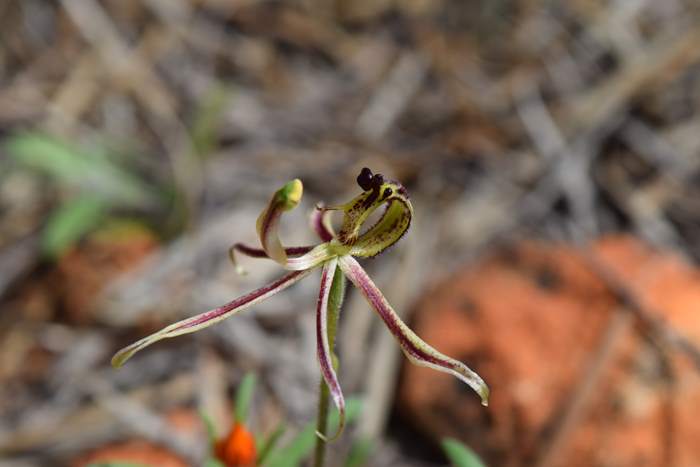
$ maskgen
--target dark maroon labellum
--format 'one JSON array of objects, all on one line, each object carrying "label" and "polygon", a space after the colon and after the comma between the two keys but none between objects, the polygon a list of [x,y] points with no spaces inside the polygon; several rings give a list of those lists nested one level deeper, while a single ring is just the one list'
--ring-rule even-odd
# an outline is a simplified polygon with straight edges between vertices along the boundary
[{"label": "dark maroon labellum", "polygon": [[384,183],[384,178],[382,174],[376,173],[373,177],[371,181],[372,188],[377,189],[381,187]]},{"label": "dark maroon labellum", "polygon": [[365,166],[361,171],[357,178],[357,182],[360,187],[365,191],[370,190],[373,186],[373,179],[374,177],[371,170]]}]

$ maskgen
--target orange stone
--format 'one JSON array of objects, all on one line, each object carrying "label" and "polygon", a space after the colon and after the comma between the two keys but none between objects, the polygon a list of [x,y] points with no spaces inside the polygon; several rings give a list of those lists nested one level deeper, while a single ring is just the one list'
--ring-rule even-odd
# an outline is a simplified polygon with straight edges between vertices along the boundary
[{"label": "orange stone", "polygon": [[144,465],[163,467],[189,467],[187,463],[175,454],[164,448],[149,442],[140,440],[132,440],[99,448],[91,453],[79,459],[72,464],[73,467],[86,467],[90,465],[106,463],[130,463]]},{"label": "orange stone", "polygon": [[[461,360],[480,373],[491,387],[490,407],[483,409],[476,395],[452,376],[405,363],[399,394],[399,405],[406,417],[433,439],[451,436],[462,440],[482,455],[488,465],[519,467],[533,465],[551,436],[573,391],[580,385],[614,314],[621,306],[581,251],[573,247],[539,242],[526,242],[490,255],[462,271],[428,295],[416,311],[413,328],[420,336],[444,353]],[[685,356],[666,348],[660,353],[639,330],[639,326],[629,325],[615,344],[610,362],[606,365],[579,422],[563,443],[562,450],[552,467],[614,467],[633,466],[666,467],[697,467],[700,463],[700,411],[700,378]],[[691,340],[700,345],[700,272],[673,254],[660,252],[626,235],[603,238],[593,246],[598,258],[653,313]]]}]

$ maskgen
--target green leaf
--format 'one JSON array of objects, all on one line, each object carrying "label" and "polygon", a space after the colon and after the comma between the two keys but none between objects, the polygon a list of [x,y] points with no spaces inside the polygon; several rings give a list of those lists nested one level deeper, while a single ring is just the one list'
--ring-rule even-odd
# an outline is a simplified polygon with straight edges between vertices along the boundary
[{"label": "green leaf", "polygon": [[269,460],[265,465],[269,467],[297,467],[303,459],[307,457],[313,448],[315,441],[315,424],[308,424],[303,430],[292,439],[288,445],[272,454]]},{"label": "green leaf", "polygon": [[486,467],[483,462],[473,450],[455,439],[449,438],[442,439],[442,448],[450,461],[454,467]]},{"label": "green leaf", "polygon": [[98,197],[89,197],[85,196],[73,200],[61,206],[52,213],[42,233],[42,248],[45,253],[53,258],[58,256],[79,241],[81,237],[96,227],[103,218],[107,206],[105,201]]},{"label": "green leaf", "polygon": [[213,452],[215,445],[217,441],[217,436],[213,421],[207,414],[200,410],[199,415],[203,422],[206,429],[208,442],[209,442],[210,452]]},{"label": "green leaf", "polygon": [[191,130],[191,137],[194,150],[201,156],[207,156],[214,148],[216,143],[218,126],[220,125],[222,115],[230,99],[230,92],[224,85],[218,85],[213,87],[204,97],[202,103],[196,111]]},{"label": "green leaf", "polygon": [[[287,445],[270,456],[270,459],[266,466],[271,467],[297,467],[304,459],[308,457],[315,445],[316,435],[316,422],[311,422]],[[346,419],[349,424],[358,417],[361,411],[362,405],[360,400],[356,398],[349,398],[346,402]],[[337,410],[333,410],[329,418],[330,425],[337,425],[339,416]]]},{"label": "green leaf", "polygon": [[91,166],[90,161],[74,147],[72,147],[57,140],[37,133],[19,134],[11,138],[5,144],[8,151],[16,162],[28,168],[43,172],[60,182],[70,184],[79,184],[81,176],[85,175],[86,170]]},{"label": "green leaf", "polygon": [[225,467],[225,464],[218,460],[213,458],[207,458],[204,463],[204,467]]},{"label": "green leaf", "polygon": [[375,448],[375,444],[373,440],[365,438],[362,438],[355,441],[352,445],[345,463],[345,467],[361,467],[367,465],[370,457]]},{"label": "green leaf", "polygon": [[235,419],[238,423],[245,424],[248,418],[249,410],[252,397],[256,382],[256,376],[252,373],[247,373],[243,378],[237,390],[235,401],[235,414],[234,412]]},{"label": "green leaf", "polygon": [[270,454],[273,452],[279,440],[283,434],[286,428],[282,423],[277,428],[266,437],[263,441],[258,444],[257,449],[258,454],[257,461],[259,466],[265,465],[265,462]]},{"label": "green leaf", "polygon": [[7,151],[19,165],[41,172],[54,179],[57,183],[92,194],[98,194],[115,204],[126,206],[140,207],[152,204],[155,199],[155,192],[140,180],[111,162],[100,149],[88,151],[76,146],[68,144],[49,136],[36,133],[27,133],[11,137],[5,144]]}]

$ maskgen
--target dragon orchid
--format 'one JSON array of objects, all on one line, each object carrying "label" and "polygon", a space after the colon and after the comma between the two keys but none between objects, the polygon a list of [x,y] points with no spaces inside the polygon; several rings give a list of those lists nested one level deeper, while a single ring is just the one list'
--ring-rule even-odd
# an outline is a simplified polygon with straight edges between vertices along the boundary
[{"label": "dragon orchid", "polygon": [[[311,218],[312,227],[323,242],[318,246],[283,247],[278,236],[278,228],[281,214],[298,206],[304,187],[299,179],[287,183],[273,195],[268,206],[257,219],[257,229],[262,248],[255,248],[241,244],[234,245],[230,252],[235,265],[234,251],[256,258],[270,258],[291,272],[273,282],[217,308],[175,323],[120,350],[112,359],[112,364],[118,368],[137,352],[160,340],[194,332],[212,325],[244,310],[287,288],[310,274],[314,269],[321,268],[321,282],[316,314],[317,353],[322,376],[340,415],[337,435],[342,431],[345,415],[345,403],[333,362],[332,344],[329,340],[329,298],[335,274],[342,273],[357,287],[391,332],[411,363],[428,367],[454,375],[472,388],[480,396],[483,406],[488,404],[489,389],[480,376],[462,363],[442,354],[418,337],[400,318],[355,257],[366,258],[374,257],[396,243],[409,228],[413,213],[406,189],[398,182],[385,179],[381,174],[374,174],[365,167],[356,179],[363,192],[346,204],[333,207],[317,206]],[[361,234],[362,225],[379,206],[386,206],[383,214],[376,223]],[[331,224],[330,215],[335,211],[342,211],[344,216],[340,229],[336,234]]]}]

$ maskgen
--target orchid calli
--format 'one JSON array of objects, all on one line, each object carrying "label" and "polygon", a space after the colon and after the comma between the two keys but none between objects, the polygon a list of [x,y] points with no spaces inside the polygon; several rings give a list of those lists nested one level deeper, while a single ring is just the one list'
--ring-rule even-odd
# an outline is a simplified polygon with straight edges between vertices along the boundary
[{"label": "orchid calli", "polygon": [[[382,293],[355,258],[372,258],[383,252],[400,240],[409,228],[414,213],[406,190],[400,183],[386,179],[364,167],[356,180],[363,192],[346,204],[333,207],[317,206],[311,217],[312,227],[323,243],[316,246],[283,247],[278,235],[278,228],[281,215],[297,206],[303,194],[303,183],[297,179],[287,183],[273,195],[267,207],[257,219],[257,230],[262,248],[256,248],[241,244],[234,245],[230,252],[235,265],[234,251],[256,258],[270,258],[291,272],[273,282],[217,308],[175,323],[120,350],[112,359],[113,366],[120,367],[137,352],[160,340],[198,331],[236,314],[287,288],[307,276],[315,269],[321,268],[321,281],[316,313],[317,352],[321,373],[340,415],[336,438],[341,432],[345,422],[345,403],[334,365],[328,334],[328,305],[331,286],[337,269],[357,287],[397,341],[405,355],[412,363],[454,375],[473,389],[480,396],[483,406],[488,404],[489,389],[480,376],[461,362],[442,354],[421,339],[403,322]],[[382,205],[386,207],[378,221],[362,233],[362,227],[372,213]],[[333,229],[330,216],[334,211],[343,211],[343,221],[337,234]]]}]

